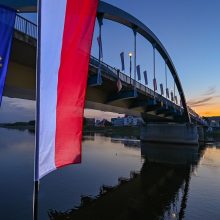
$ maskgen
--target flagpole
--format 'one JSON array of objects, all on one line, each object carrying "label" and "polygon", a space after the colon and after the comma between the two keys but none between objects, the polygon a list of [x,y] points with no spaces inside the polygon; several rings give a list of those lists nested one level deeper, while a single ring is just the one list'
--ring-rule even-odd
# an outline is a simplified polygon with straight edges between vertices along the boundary
[{"label": "flagpole", "polygon": [[132,52],[129,52],[130,64],[130,83],[131,85],[131,80],[132,66]]},{"label": "flagpole", "polygon": [[34,187],[33,202],[33,220],[38,220],[38,202],[39,186],[39,181],[34,181]]},{"label": "flagpole", "polygon": [[39,177],[39,128],[40,108],[40,58],[41,38],[41,0],[38,0],[38,8],[37,6],[38,12],[38,29],[37,48],[37,57],[36,64],[37,62],[36,73],[36,103],[35,126],[35,133],[36,131],[35,140],[35,153],[34,172],[34,183],[33,202],[33,220],[37,220],[38,218],[38,204],[39,184],[40,186]]},{"label": "flagpole", "polygon": [[165,76],[166,90],[166,98],[168,98],[167,95],[167,59],[165,59]]}]

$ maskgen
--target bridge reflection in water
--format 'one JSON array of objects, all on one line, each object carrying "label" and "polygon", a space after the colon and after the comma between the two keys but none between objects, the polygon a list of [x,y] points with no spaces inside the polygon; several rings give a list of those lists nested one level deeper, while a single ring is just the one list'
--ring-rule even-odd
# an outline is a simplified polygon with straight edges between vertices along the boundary
[{"label": "bridge reflection in water", "polygon": [[[55,210],[49,210],[49,215],[51,220],[66,219],[127,219],[184,219],[185,211],[187,204],[188,193],[189,189],[190,177],[195,170],[199,160],[203,153],[203,148],[198,146],[178,146],[140,142],[139,147],[141,147],[141,152],[144,162],[140,172],[131,172],[130,178],[128,179],[119,178],[118,185],[113,187],[109,186],[102,186],[100,189],[100,193],[96,198],[86,197],[81,197],[81,205],[65,212],[59,212]],[[126,140],[119,139],[118,141],[124,142],[126,147],[137,147],[138,145],[132,141],[130,146]]]}]

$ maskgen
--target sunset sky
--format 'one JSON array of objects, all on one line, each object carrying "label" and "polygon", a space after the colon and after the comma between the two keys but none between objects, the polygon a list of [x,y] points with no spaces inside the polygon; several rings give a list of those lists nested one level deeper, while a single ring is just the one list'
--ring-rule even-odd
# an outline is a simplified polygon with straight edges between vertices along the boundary
[{"label": "sunset sky", "polygon": [[[220,1],[216,0],[186,0],[182,1],[170,0],[140,0],[136,1],[130,0],[105,0],[110,3],[130,13],[136,17],[152,30],[164,45],[171,57],[179,75],[186,97],[188,104],[198,113],[204,116],[212,116],[220,115],[220,45],[219,41],[220,37],[220,30],[219,26],[220,16],[219,10],[220,6]],[[120,69],[120,52],[124,51],[126,56],[126,68],[125,72],[128,73],[129,65],[128,53],[133,50],[133,34],[131,30],[113,22],[104,20],[103,33],[103,44],[104,62]],[[4,97],[2,107],[0,110],[0,121],[9,120],[28,120],[34,117],[34,103],[27,101],[12,100]],[[137,62],[141,67],[141,71],[147,70],[150,83],[149,87],[152,88],[153,71],[152,50],[151,44],[138,35],[137,40]],[[158,83],[164,83],[165,79],[164,68],[164,62],[158,54],[156,54],[156,75]],[[97,23],[96,25],[93,42],[92,55],[98,56],[97,44],[96,40],[98,33]],[[168,80],[169,89],[173,89],[173,80],[170,74]],[[32,15],[26,14],[25,16],[31,20],[36,21],[36,15]],[[92,115],[92,111],[87,111],[87,115]],[[96,110],[93,115],[101,115]],[[103,116],[111,117],[111,114],[107,113]]]},{"label": "sunset sky", "polygon": [[[171,57],[180,77],[187,101],[190,106],[200,114],[205,116],[216,115],[220,115],[220,45],[219,41],[220,37],[220,30],[219,26],[220,16],[219,10],[220,4],[219,0],[186,0],[182,1],[170,0],[165,1],[159,0],[153,0],[147,1],[141,0],[137,1],[127,0],[106,0],[110,3],[119,7],[132,14],[149,27],[156,35],[164,45]],[[116,66],[120,66],[120,62],[119,55],[120,51],[124,51],[128,53],[129,49],[132,50],[133,40],[131,31],[116,24],[105,21],[103,27],[104,37],[103,35],[104,47],[104,59],[108,63],[112,63]],[[137,63],[141,65],[142,70],[147,69],[151,77],[150,80],[152,82],[153,75],[152,54],[152,47],[142,37],[138,37],[137,56]],[[164,84],[164,62],[157,55],[156,64],[156,69],[157,81]],[[173,89],[173,82],[170,76],[169,84],[169,88]],[[117,46],[109,48],[109,42],[112,42]],[[117,38],[111,38],[113,30]]]}]

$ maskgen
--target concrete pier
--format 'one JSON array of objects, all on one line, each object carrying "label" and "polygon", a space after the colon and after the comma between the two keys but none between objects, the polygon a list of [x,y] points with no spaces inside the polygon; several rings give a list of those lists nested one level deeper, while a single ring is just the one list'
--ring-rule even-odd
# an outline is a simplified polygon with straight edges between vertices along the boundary
[{"label": "concrete pier", "polygon": [[198,144],[198,133],[197,126],[192,124],[184,123],[186,124],[180,124],[172,123],[168,124],[164,123],[149,123],[147,124],[142,126],[141,131],[141,141],[156,142],[168,143],[179,144]]},{"label": "concrete pier", "polygon": [[205,135],[203,126],[197,126],[198,134],[199,138],[199,142],[205,142]]}]

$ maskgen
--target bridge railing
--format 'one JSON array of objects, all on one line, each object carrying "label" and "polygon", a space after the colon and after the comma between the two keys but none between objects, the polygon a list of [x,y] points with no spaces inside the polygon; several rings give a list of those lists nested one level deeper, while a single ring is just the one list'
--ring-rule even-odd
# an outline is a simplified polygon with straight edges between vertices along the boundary
[{"label": "bridge railing", "polygon": [[206,126],[208,126],[208,125],[207,121],[202,118],[202,117],[189,107],[188,106],[188,110],[191,116],[192,117],[201,123]]},{"label": "bridge railing", "polygon": [[[17,14],[16,16],[15,25],[15,29],[33,38],[37,39],[37,25],[34,23]],[[132,83],[131,84],[133,85],[136,84],[136,88],[152,96],[157,98],[158,100],[165,101],[170,105],[175,105],[175,103],[174,103],[169,100],[168,100],[159,94],[158,93],[154,93],[154,91],[140,83],[136,81],[133,80],[135,79],[129,79],[131,78],[127,75],[121,72],[120,71],[119,77],[122,81],[128,84]],[[103,70],[107,73],[114,76],[115,77],[117,77],[117,69],[103,62],[101,62],[102,70]],[[99,65],[99,60],[92,56],[90,62],[93,62],[96,66]]]},{"label": "bridge railing", "polygon": [[[136,84],[136,88],[137,90],[149,95],[154,98],[154,97],[158,100],[164,103],[166,103],[166,105],[171,106],[181,111],[182,111],[182,108],[173,102],[167,99],[161,95],[156,92],[153,91],[153,90],[137,81],[136,81],[129,76],[124,73],[120,72],[119,73],[119,77],[122,82],[125,83],[129,84],[134,85]],[[100,61],[96,58],[92,56],[90,58],[90,65],[92,65],[97,68],[101,65],[101,69],[102,73],[105,73],[117,79],[118,77],[117,69],[101,61],[99,62]]]},{"label": "bridge railing", "polygon": [[17,14],[16,16],[15,23],[15,30],[19,31],[33,38],[37,39],[37,25],[21,16]]},{"label": "bridge railing", "polygon": [[[15,29],[33,38],[37,39],[37,25],[34,23],[17,14],[16,16],[15,25]],[[131,84],[133,85],[136,84],[136,88],[150,95],[155,97],[159,100],[168,102],[168,103],[173,105],[176,103],[174,103],[169,100],[168,100],[159,94],[158,93],[154,93],[154,91],[135,80],[130,78],[129,76],[121,72],[120,71],[119,77],[122,81],[128,84],[132,83]],[[103,62],[101,62],[102,70],[103,70],[107,73],[114,76],[115,77],[117,77],[117,69]],[[92,62],[97,66],[99,63],[98,59],[95,59],[97,58],[91,56],[91,61],[89,62]]]}]

